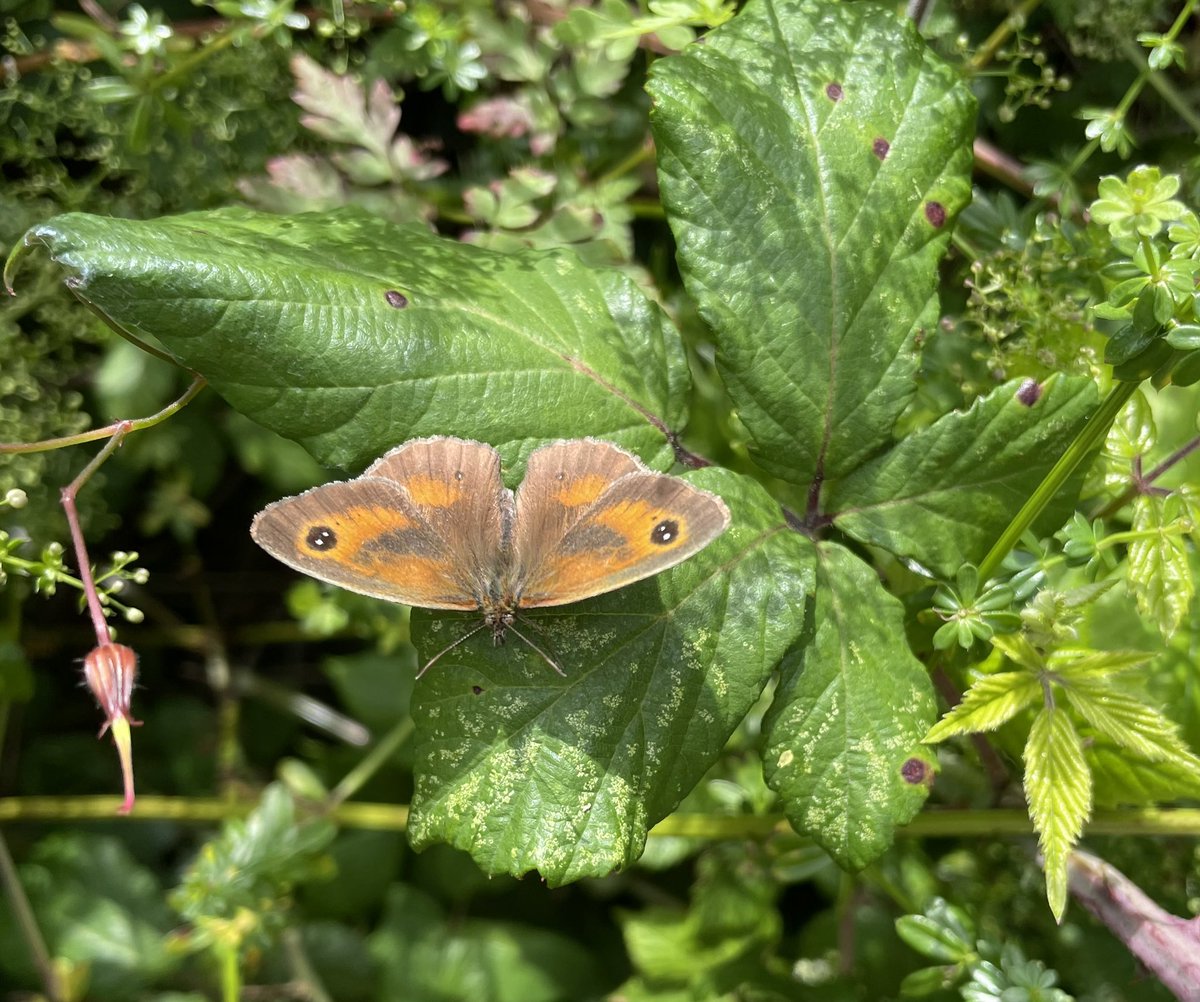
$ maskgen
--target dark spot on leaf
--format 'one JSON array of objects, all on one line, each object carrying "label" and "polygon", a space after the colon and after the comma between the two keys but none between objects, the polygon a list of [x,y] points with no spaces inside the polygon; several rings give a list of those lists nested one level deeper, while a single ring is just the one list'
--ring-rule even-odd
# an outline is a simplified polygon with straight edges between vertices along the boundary
[{"label": "dark spot on leaf", "polygon": [[885,139],[881,137],[877,137],[873,142],[872,146],[872,150],[875,156],[881,161],[886,158],[890,150],[890,143]]},{"label": "dark spot on leaf", "polygon": [[399,291],[393,290],[388,290],[385,294],[385,298],[389,305],[395,308],[403,308],[407,306],[409,301],[407,297]]},{"label": "dark spot on leaf", "polygon": [[482,694],[484,690],[481,686],[477,685],[473,685],[472,690],[473,694],[478,695]]},{"label": "dark spot on leaf", "polygon": [[652,529],[650,538],[652,543],[665,546],[671,544],[677,540],[679,532],[679,526],[677,522],[673,520],[668,519],[660,522]]},{"label": "dark spot on leaf", "polygon": [[928,782],[931,776],[930,766],[922,759],[913,757],[905,761],[901,768],[902,778],[908,783],[914,785]]},{"label": "dark spot on leaf", "polygon": [[925,215],[928,221],[935,227],[939,228],[944,225],[946,218],[946,212],[944,207],[941,203],[934,201],[930,201],[925,204]]},{"label": "dark spot on leaf", "polygon": [[318,552],[324,552],[334,549],[338,542],[336,533],[330,527],[322,525],[314,525],[308,531],[305,538],[305,545],[311,550]]},{"label": "dark spot on leaf", "polygon": [[1016,399],[1025,406],[1030,407],[1037,403],[1041,396],[1043,391],[1042,385],[1032,378],[1028,378],[1023,381],[1016,394]]},{"label": "dark spot on leaf", "polygon": [[825,91],[828,98],[833,101],[839,101],[845,94],[839,82],[831,82],[826,86]]}]

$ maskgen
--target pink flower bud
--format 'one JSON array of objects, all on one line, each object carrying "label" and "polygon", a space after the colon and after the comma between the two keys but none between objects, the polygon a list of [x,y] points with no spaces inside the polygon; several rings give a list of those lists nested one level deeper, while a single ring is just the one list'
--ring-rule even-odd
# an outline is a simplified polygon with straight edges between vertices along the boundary
[{"label": "pink flower bud", "polygon": [[84,671],[86,682],[107,717],[99,732],[100,736],[111,729],[122,767],[125,795],[121,813],[130,813],[134,803],[134,790],[130,725],[139,725],[140,721],[132,720],[129,715],[132,690],[136,679],[137,657],[133,649],[125,645],[106,643],[98,646],[89,652],[84,661]]}]

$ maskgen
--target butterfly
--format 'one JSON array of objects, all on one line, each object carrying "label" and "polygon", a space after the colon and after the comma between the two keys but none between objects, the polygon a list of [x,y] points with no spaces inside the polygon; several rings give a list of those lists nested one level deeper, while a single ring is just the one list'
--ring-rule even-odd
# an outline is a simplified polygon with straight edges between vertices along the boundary
[{"label": "butterfly", "polygon": [[499,452],[482,442],[441,436],[409,441],[389,451],[355,479],[326,484],[270,504],[255,517],[250,531],[255,541],[278,560],[304,573],[361,594],[424,608],[480,611],[483,622],[427,662],[420,675],[445,653],[481,629],[490,629],[496,644],[511,630],[563,674],[557,663],[513,626],[519,611],[571,603],[620,588],[678,564],[720,536],[731,522],[724,500],[677,477],[649,470],[637,457],[606,441],[585,438],[552,442],[530,453],[524,479],[515,493],[502,484]]}]

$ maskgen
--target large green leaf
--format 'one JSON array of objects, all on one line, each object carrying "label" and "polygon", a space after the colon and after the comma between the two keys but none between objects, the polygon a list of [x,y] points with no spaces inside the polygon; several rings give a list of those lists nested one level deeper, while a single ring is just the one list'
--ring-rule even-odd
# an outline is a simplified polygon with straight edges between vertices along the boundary
[{"label": "large green leaf", "polygon": [[[562,678],[516,636],[495,650],[482,632],[452,649],[417,683],[412,710],[416,724],[416,786],[409,834],[417,847],[442,840],[469,851],[486,872],[519,874],[535,868],[552,884],[609,872],[638,858],[650,826],[672,811],[718,756],[724,743],[757,698],[774,667],[801,630],[812,577],[812,543],[786,526],[778,507],[757,484],[724,470],[708,469],[688,476],[692,483],[722,493],[732,512],[732,526],[720,539],[684,563],[652,579],[584,603],[521,618],[517,628],[561,662]],[[413,640],[425,658],[457,639],[478,622],[453,616],[413,613]]]},{"label": "large green leaf", "polygon": [[137,337],[155,339],[182,364],[202,374],[234,407],[280,434],[300,441],[324,464],[356,470],[401,440],[427,434],[456,434],[492,442],[511,464],[517,452],[548,440],[589,434],[606,437],[650,459],[668,460],[664,431],[680,427],[690,379],[678,335],[659,308],[623,272],[585,267],[570,251],[497,253],[349,211],[285,217],[231,209],[140,222],[69,213],[29,230],[24,245],[42,244],[71,271],[70,288],[117,328]]},{"label": "large green leaf", "polygon": [[[830,487],[824,508],[833,515],[837,527],[858,539],[914,559],[948,579],[965,562],[978,562],[1070,443],[1096,406],[1096,388],[1092,379],[1061,377],[1049,380],[1039,400],[1027,404],[1014,380],[977,401],[966,411],[947,414],[932,425],[907,437],[889,452]],[[1036,525],[1050,530],[1062,524],[1075,500],[1072,493],[1065,490]]]},{"label": "large green leaf", "polygon": [[717,336],[718,362],[763,467],[795,483],[844,475],[883,445],[911,393],[918,359],[914,341],[938,319],[935,282],[953,218],[968,199],[974,102],[960,77],[929,50],[908,18],[873,5],[751,0],[736,18],[678,56],[656,61],[650,85],[662,196],[678,242],[680,264],[689,290]]},{"label": "large green leaf", "polygon": [[909,821],[924,801],[932,771],[931,759],[920,743],[936,716],[932,688],[924,668],[910,651],[905,637],[903,609],[898,601],[884,591],[874,570],[836,543],[818,546],[817,576],[810,625],[812,639],[785,658],[779,689],[764,723],[764,769],[769,785],[780,794],[786,814],[797,831],[810,835],[844,866],[861,869],[889,847],[895,826]]}]

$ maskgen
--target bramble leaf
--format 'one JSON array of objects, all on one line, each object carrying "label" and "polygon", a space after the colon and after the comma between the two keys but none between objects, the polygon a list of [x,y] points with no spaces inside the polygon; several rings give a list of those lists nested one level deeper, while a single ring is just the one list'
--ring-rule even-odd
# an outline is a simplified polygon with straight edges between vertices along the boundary
[{"label": "bramble leaf", "polygon": [[906,641],[901,604],[884,591],[875,572],[847,550],[831,543],[818,546],[819,557],[809,641],[791,652],[782,664],[780,685],[764,722],[764,771],[770,786],[778,792],[789,820],[799,832],[810,835],[842,865],[861,869],[889,847],[895,826],[907,822],[923,804],[932,770],[929,753],[920,744],[935,715],[931,683],[923,665],[913,656]]},{"label": "bramble leaf", "polygon": [[[856,538],[918,561],[943,577],[950,577],[964,561],[979,561],[1023,503],[1037,487],[1097,405],[1095,385],[1092,379],[1057,377],[1047,382],[1041,398],[1030,407],[1018,395],[1018,380],[1000,387],[964,412],[953,412],[904,439],[893,449],[829,487],[825,504],[839,528]],[[1071,491],[1063,491],[1035,523],[1035,530],[1054,530],[1066,519],[1074,499]]]},{"label": "bramble leaf", "polygon": [[72,272],[67,284],[120,332],[157,340],[182,364],[202,374],[233,407],[280,434],[299,441],[324,465],[357,471],[398,442],[425,434],[452,434],[488,441],[499,448],[511,473],[520,474],[518,456],[551,439],[589,435],[608,437],[662,468],[671,460],[662,431],[681,427],[690,379],[679,337],[662,311],[622,272],[587,267],[570,251],[496,253],[349,210],[281,217],[234,208],[142,221],[69,213],[33,228],[24,237],[25,248],[39,243]]},{"label": "bramble leaf", "polygon": [[735,18],[677,56],[655,61],[649,87],[662,197],[678,243],[678,259],[688,289],[716,335],[717,361],[762,466],[794,484],[844,476],[888,441],[894,423],[914,391],[918,337],[937,323],[936,279],[954,217],[969,198],[970,143],[975,103],[959,75],[931,52],[908,19],[873,5],[804,3],[797,0],[751,0]]},{"label": "bramble leaf", "polygon": [[[469,852],[486,872],[520,874],[536,868],[551,885],[611,872],[639,857],[649,828],[672,811],[718,757],[729,736],[757,698],[779,659],[800,633],[812,587],[813,546],[808,539],[787,527],[777,506],[756,483],[727,471],[709,468],[687,476],[692,483],[721,493],[732,511],[732,526],[722,537],[684,563],[653,578],[594,600],[522,616],[516,627],[557,658],[566,676],[560,676],[515,636],[499,649],[482,633],[451,649],[417,684],[413,698],[416,785],[409,834],[417,848],[442,840]],[[478,625],[479,618],[417,612],[412,615],[413,640],[424,661]]]}]

